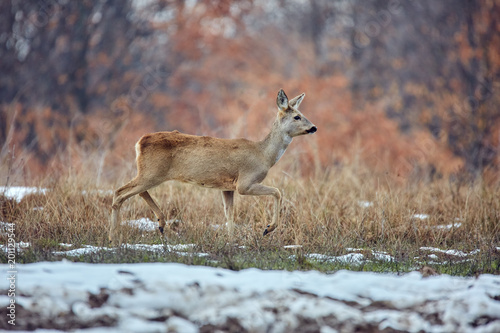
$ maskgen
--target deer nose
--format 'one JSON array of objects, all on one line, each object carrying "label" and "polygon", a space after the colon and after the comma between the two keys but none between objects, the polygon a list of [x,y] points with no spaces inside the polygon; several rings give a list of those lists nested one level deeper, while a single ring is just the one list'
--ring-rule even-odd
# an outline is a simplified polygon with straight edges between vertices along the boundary
[{"label": "deer nose", "polygon": [[317,127],[315,126],[312,127],[308,130],[306,131],[309,133],[315,133],[317,131]]}]

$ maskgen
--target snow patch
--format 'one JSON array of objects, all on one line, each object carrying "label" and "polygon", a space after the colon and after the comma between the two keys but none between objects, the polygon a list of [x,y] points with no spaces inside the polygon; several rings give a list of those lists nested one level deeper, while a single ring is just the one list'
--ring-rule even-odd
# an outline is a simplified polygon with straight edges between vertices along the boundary
[{"label": "snow patch", "polygon": [[[500,303],[496,299],[500,293],[500,276],[481,275],[476,278],[465,278],[442,275],[424,278],[417,271],[403,276],[365,272],[339,271],[333,274],[325,274],[314,271],[303,272],[271,271],[248,269],[237,272],[216,268],[168,263],[122,264],[88,264],[65,261],[17,265],[18,277],[16,289],[22,297],[18,297],[16,304],[23,306],[27,315],[19,317],[16,326],[20,329],[31,327],[50,327],[51,323],[71,320],[86,324],[99,322],[105,317],[114,319],[111,328],[92,329],[88,331],[163,331],[167,330],[184,332],[217,331],[230,324],[234,329],[258,332],[282,332],[299,331],[342,332],[363,329],[377,331],[387,329],[416,332],[500,332]],[[0,295],[0,306],[6,306],[9,301],[7,295]],[[8,279],[0,279],[0,289],[8,290]],[[5,271],[9,268],[3,263],[0,268]]]},{"label": "snow patch", "polygon": [[211,226],[213,230],[219,230],[221,228],[226,228],[228,227],[228,223],[227,222],[223,224],[213,224],[209,225]]},{"label": "snow patch", "polygon": [[300,245],[287,245],[283,247],[286,249],[292,249],[301,248],[304,246]]},{"label": "snow patch", "polygon": [[[152,219],[146,218],[141,218],[137,220],[132,220],[124,221],[123,220],[122,225],[128,225],[135,228],[139,229],[141,231],[148,232],[152,232],[158,230],[159,224],[160,223],[150,220]],[[181,223],[181,221],[177,219],[173,219],[171,220],[167,220],[166,223],[167,226],[171,224]]]},{"label": "snow patch", "polygon": [[[27,242],[16,242],[14,246],[10,248],[11,252],[14,247],[16,248],[14,249],[18,252],[20,252],[27,248],[31,246],[31,243]],[[2,251],[6,253],[9,252],[9,245],[7,244],[4,244],[0,245],[0,251]]]},{"label": "snow patch", "polygon": [[32,194],[45,194],[47,191],[47,189],[35,187],[10,186],[9,187],[1,186],[0,187],[0,194],[8,198],[8,199],[12,199],[19,203],[25,196]]},{"label": "snow patch", "polygon": [[104,247],[100,247],[88,245],[84,245],[84,247],[71,250],[63,251],[54,251],[53,254],[56,255],[77,256],[88,254],[96,253],[102,251],[112,251],[116,249]]},{"label": "snow patch", "polygon": [[141,218],[137,220],[130,220],[122,222],[123,225],[128,225],[132,227],[137,228],[142,231],[156,231],[159,225],[158,222],[153,221],[148,218]]},{"label": "snow patch", "polygon": [[[138,250],[154,252],[173,252],[179,255],[189,255],[200,256],[205,257],[210,255],[206,253],[190,252],[186,252],[193,249],[196,245],[194,244],[177,244],[173,245],[163,244],[124,244],[123,247],[132,250]],[[118,248],[101,247],[89,245],[85,245],[81,248],[64,251],[57,251],[53,252],[54,255],[77,256],[95,253],[103,251],[116,251]],[[73,246],[71,244],[67,244],[61,243],[61,246],[69,247]]]},{"label": "snow patch", "polygon": [[[312,253],[310,254],[305,254],[304,256],[309,259],[314,260],[326,262],[339,263],[345,263],[350,264],[359,265],[365,262],[370,262],[370,258],[366,258],[365,254],[361,253],[349,253],[344,255],[336,256],[325,255],[325,254]],[[371,257],[376,260],[383,261],[391,261],[395,258],[385,252],[372,251],[368,250],[356,249],[350,249],[353,250],[358,250],[366,252],[371,252]],[[291,255],[290,258],[292,259],[296,259],[296,255]]]},{"label": "snow patch", "polygon": [[443,250],[438,248],[430,247],[421,247],[420,250],[435,252],[442,253],[449,255],[451,255],[461,257],[465,257],[469,256],[474,255],[480,252],[480,248],[467,253],[457,250],[449,249],[451,250]]},{"label": "snow patch", "polygon": [[96,190],[83,190],[82,193],[84,195],[95,195],[106,196],[110,196],[114,194],[114,191],[112,190],[94,189]]},{"label": "snow patch", "polygon": [[448,230],[453,228],[457,228],[461,227],[462,223],[452,223],[454,224],[442,225],[438,225],[433,228],[438,229],[443,229]]},{"label": "snow patch", "polygon": [[373,203],[369,201],[358,201],[358,205],[361,207],[366,208],[373,206]]}]

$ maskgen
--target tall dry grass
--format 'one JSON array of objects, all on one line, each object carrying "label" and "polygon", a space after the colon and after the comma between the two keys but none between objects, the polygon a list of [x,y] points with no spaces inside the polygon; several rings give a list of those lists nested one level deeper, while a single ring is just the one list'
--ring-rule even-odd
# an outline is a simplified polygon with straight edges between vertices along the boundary
[{"label": "tall dry grass", "polygon": [[[272,198],[236,196],[236,222],[235,243],[257,253],[293,244],[301,245],[304,252],[340,254],[347,248],[366,248],[386,251],[401,259],[419,253],[419,247],[426,246],[469,251],[480,248],[483,253],[498,253],[495,247],[500,246],[500,186],[479,181],[472,182],[444,179],[420,181],[395,181],[387,175],[372,175],[367,168],[354,165],[316,171],[315,176],[303,177],[291,157],[273,169],[265,182],[282,189],[281,225],[272,233],[263,238],[262,232],[272,216]],[[113,191],[135,175],[133,163],[127,164],[120,171],[116,170],[112,181],[97,181],[96,173],[103,174],[89,158],[89,164],[77,169],[70,169],[61,174],[53,174],[28,185],[47,188],[47,193],[29,195],[18,203],[0,195],[0,221],[15,223],[17,240],[49,247],[59,243],[84,244],[108,246],[108,225]],[[150,192],[170,219],[177,219],[181,222],[177,232],[169,231],[167,243],[196,243],[204,252],[217,252],[230,242],[224,228],[217,228],[225,223],[220,192],[168,181]],[[147,217],[154,219],[154,215],[137,195],[125,203],[122,209],[122,221]],[[124,240],[128,243],[160,243],[160,235],[155,232],[143,232],[123,224]],[[419,218],[416,214],[426,214],[427,218]],[[456,226],[448,228],[438,227],[451,224]],[[11,174],[10,180],[19,179]]]}]

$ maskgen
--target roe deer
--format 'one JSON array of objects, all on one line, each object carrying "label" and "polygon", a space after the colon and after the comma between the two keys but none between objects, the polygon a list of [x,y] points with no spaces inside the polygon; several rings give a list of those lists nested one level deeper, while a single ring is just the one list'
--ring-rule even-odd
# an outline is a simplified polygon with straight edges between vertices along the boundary
[{"label": "roe deer", "polygon": [[[117,232],[120,222],[120,209],[124,201],[137,194],[145,200],[158,219],[160,232],[163,233],[165,225],[165,216],[148,192],[148,190],[168,180],[175,180],[210,188],[222,190],[224,209],[230,235],[233,229],[233,202],[234,190],[243,195],[270,195],[274,197],[274,211],[272,221],[265,229],[264,236],[277,227],[279,218],[281,195],[279,189],[260,184],[265,178],[270,168],[277,163],[291,142],[293,137],[316,132],[317,128],[297,109],[306,95],[303,93],[289,101],[284,91],[280,90],[277,97],[278,112],[270,133],[261,142],[255,142],[244,139],[225,139],[184,134],[177,131],[152,133],[142,136],[135,146],[136,150],[137,176],[115,192],[112,205],[109,240],[116,245],[117,239]],[[123,242],[120,235],[119,243]]]}]

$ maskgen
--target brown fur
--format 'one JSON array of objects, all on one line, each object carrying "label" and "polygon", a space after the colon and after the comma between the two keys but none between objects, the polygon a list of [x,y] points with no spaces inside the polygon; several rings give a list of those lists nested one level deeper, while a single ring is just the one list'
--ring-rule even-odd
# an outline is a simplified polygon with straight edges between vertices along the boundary
[{"label": "brown fur", "polygon": [[160,231],[165,227],[165,216],[146,190],[152,188],[168,180],[175,180],[205,187],[223,190],[223,200],[230,233],[233,227],[233,202],[234,190],[243,195],[272,195],[275,199],[273,221],[265,230],[264,235],[275,229],[279,218],[279,207],[281,195],[278,189],[260,184],[266,176],[268,171],[279,159],[291,141],[292,137],[315,132],[317,128],[297,110],[305,94],[302,94],[289,101],[282,89],[278,95],[277,103],[279,111],[270,133],[263,141],[255,142],[245,139],[225,139],[184,134],[177,131],[146,134],[136,144],[138,174],[134,179],[116,191],[113,200],[109,239],[113,242],[117,242],[116,235],[119,224],[119,210],[124,201],[138,193],[152,209],[158,218]]}]

